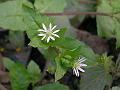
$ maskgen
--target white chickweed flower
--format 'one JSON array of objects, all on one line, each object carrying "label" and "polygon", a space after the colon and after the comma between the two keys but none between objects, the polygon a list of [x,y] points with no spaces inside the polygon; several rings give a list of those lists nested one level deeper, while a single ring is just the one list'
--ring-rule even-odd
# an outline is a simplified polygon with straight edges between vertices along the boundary
[{"label": "white chickweed flower", "polygon": [[44,40],[44,38],[47,42],[48,44],[50,40],[55,40],[55,37],[59,37],[58,38],[60,37],[55,33],[57,33],[61,30],[55,30],[56,26],[56,25],[52,27],[52,24],[50,23],[48,28],[46,27],[44,23],[42,23],[42,25],[43,29],[41,29],[37,30],[41,32],[37,35],[42,37],[41,41],[42,40]]},{"label": "white chickweed flower", "polygon": [[87,66],[88,65],[81,63],[83,62],[87,59],[84,57],[81,58],[80,56],[78,60],[77,61],[77,63],[76,61],[73,67],[73,74],[75,74],[78,78],[80,74],[79,72],[82,71],[80,72],[85,72],[81,67]]}]

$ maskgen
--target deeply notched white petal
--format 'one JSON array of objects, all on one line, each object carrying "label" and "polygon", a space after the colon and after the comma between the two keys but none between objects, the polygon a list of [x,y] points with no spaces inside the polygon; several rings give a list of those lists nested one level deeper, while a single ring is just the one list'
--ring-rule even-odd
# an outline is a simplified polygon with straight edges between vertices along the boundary
[{"label": "deeply notched white petal", "polygon": [[45,36],[40,40],[44,40],[46,38],[46,34]]},{"label": "deeply notched white petal", "polygon": [[47,29],[44,23],[42,23],[43,29],[46,30],[47,30]]},{"label": "deeply notched white petal", "polygon": [[85,64],[80,64],[80,66],[88,66]]},{"label": "deeply notched white petal", "polygon": [[45,36],[45,34],[38,34],[38,36]]},{"label": "deeply notched white petal", "polygon": [[40,36],[42,36],[42,39],[40,40],[44,40],[44,38],[47,42],[48,44],[50,41],[51,40],[55,40],[55,37],[60,38],[59,35],[55,34],[57,33],[61,30],[54,30],[56,27],[56,25],[52,27],[52,24],[50,23],[48,28],[46,27],[44,23],[42,23],[42,25],[43,29],[41,29],[37,30],[41,33],[37,35]]},{"label": "deeply notched white petal", "polygon": [[55,29],[56,28],[56,24],[51,30],[51,31]]},{"label": "deeply notched white petal", "polygon": [[48,31],[41,29],[40,29],[37,31],[46,32]]},{"label": "deeply notched white petal", "polygon": [[73,70],[73,74],[74,74],[79,77],[79,71],[78,70],[74,68]]},{"label": "deeply notched white petal", "polygon": [[78,62],[80,63],[85,61],[87,59],[85,57],[81,57],[83,58],[79,57]]},{"label": "deeply notched white petal", "polygon": [[53,32],[54,34],[60,31],[61,30],[57,30]]},{"label": "deeply notched white petal", "polygon": [[81,62],[83,62],[87,59],[84,57],[81,58],[80,57],[77,61],[76,63],[75,61],[75,64],[73,68],[73,74],[75,74],[78,78],[80,74],[79,72],[82,71],[80,72],[85,72],[84,68],[83,70],[82,67],[86,67],[87,65]]},{"label": "deeply notched white petal", "polygon": [[53,35],[54,35],[54,36],[59,38],[60,37],[56,34],[51,34]]},{"label": "deeply notched white petal", "polygon": [[81,68],[78,68],[78,70],[82,71],[80,72],[84,72],[86,71]]},{"label": "deeply notched white petal", "polygon": [[50,22],[49,27],[49,29],[52,30],[52,24]]},{"label": "deeply notched white petal", "polygon": [[55,38],[51,36],[48,36],[53,40],[55,40]]},{"label": "deeply notched white petal", "polygon": [[47,44],[50,40],[50,37],[47,38]]}]

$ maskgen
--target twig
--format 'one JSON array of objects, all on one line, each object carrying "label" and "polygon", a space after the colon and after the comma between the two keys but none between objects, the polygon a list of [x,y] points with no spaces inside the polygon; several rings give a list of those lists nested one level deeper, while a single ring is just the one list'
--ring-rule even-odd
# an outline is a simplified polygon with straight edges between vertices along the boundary
[{"label": "twig", "polygon": [[53,16],[65,16],[78,15],[85,15],[89,16],[93,15],[102,16],[111,16],[111,15],[107,13],[97,12],[66,12],[62,13],[43,13],[44,15]]},{"label": "twig", "polygon": [[97,2],[95,1],[88,1],[80,0],[80,4],[97,4]]}]

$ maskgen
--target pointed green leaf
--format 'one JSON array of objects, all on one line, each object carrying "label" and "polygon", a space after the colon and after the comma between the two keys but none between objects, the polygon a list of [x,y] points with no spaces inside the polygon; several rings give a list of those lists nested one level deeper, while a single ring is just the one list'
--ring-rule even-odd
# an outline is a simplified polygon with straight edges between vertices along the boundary
[{"label": "pointed green leaf", "polygon": [[30,76],[32,82],[34,83],[39,80],[40,80],[41,76],[41,70],[40,70],[38,65],[33,61],[30,61],[30,62],[27,67],[27,70]]},{"label": "pointed green leaf", "polygon": [[[96,17],[97,21],[97,27],[98,35],[100,35],[100,36],[109,38],[114,37],[114,31],[115,27],[114,22],[112,17],[108,16],[98,16]],[[101,0],[99,5],[97,7],[97,12],[101,12],[105,13],[112,14],[112,8],[109,4],[109,1],[105,0]]]},{"label": "pointed green leaf", "polygon": [[67,71],[67,69],[63,67],[62,66],[60,60],[60,58],[58,56],[55,61],[56,61],[57,66],[56,67],[55,77],[55,81],[56,81],[62,78]]},{"label": "pointed green leaf", "polygon": [[81,78],[80,89],[81,90],[103,90],[104,89],[106,85],[110,86],[112,82],[112,76],[107,72],[105,72],[104,68],[100,66],[96,66],[94,67],[88,68],[85,70],[85,74],[84,72]]},{"label": "pointed green leaf", "polygon": [[10,59],[6,57],[3,58],[3,63],[6,69],[7,68],[9,70],[11,70],[15,63],[15,62]]},{"label": "pointed green leaf", "polygon": [[31,4],[26,0],[15,0],[13,1],[8,1],[0,4],[0,27],[4,28],[5,29],[15,30],[19,30],[23,31],[26,30],[26,24],[24,22],[23,13],[22,9],[22,5],[23,3],[27,3]]},{"label": "pointed green leaf", "polygon": [[101,37],[105,37],[109,39],[110,38],[116,38],[116,47],[119,48],[120,46],[120,39],[119,35],[120,31],[119,32],[120,24],[120,15],[119,10],[120,12],[120,6],[119,4],[120,0],[114,0],[110,1],[110,4],[109,1],[105,0],[101,0],[97,7],[97,12],[103,12],[108,14],[109,15],[111,16],[97,16],[97,27],[98,35],[103,36]]},{"label": "pointed green leaf", "polygon": [[12,88],[12,90],[27,90],[28,87],[30,83],[30,80],[29,75],[26,69],[23,65],[19,64],[15,64],[11,70],[10,71],[9,75]]}]

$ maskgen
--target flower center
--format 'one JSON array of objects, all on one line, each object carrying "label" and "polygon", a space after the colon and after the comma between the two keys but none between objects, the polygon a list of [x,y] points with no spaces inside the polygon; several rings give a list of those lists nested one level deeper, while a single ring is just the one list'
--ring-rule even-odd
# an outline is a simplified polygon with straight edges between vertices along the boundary
[{"label": "flower center", "polygon": [[78,63],[74,63],[74,66],[72,67],[76,68],[80,65]]},{"label": "flower center", "polygon": [[52,36],[52,32],[51,31],[47,31],[49,32],[46,32],[47,36]]}]

